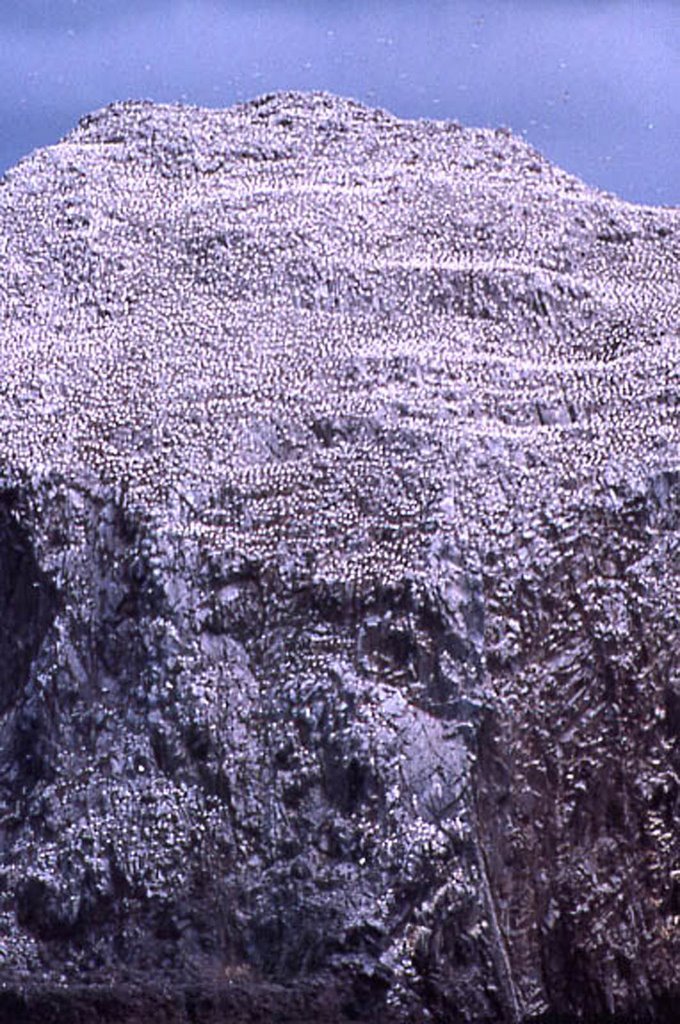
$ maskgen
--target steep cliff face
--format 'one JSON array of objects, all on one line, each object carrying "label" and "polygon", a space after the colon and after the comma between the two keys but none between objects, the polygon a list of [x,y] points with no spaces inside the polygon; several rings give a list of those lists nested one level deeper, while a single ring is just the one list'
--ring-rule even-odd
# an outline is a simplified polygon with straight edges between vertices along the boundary
[{"label": "steep cliff face", "polygon": [[585,187],[505,131],[473,131],[445,122],[409,122],[327,95],[278,94],[221,112],[129,102],[90,115],[65,140],[22,161],[0,184],[0,1018],[15,1021],[267,1021],[524,1022],[550,1014],[567,1020],[673,1021],[680,953],[678,517],[679,499],[677,398],[680,220],[677,210],[635,207]]}]

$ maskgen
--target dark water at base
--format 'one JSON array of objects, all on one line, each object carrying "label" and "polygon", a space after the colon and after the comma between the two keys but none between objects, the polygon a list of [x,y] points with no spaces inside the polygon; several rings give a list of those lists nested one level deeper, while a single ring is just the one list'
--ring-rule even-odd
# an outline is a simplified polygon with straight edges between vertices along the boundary
[{"label": "dark water at base", "polygon": [[[88,989],[30,994],[0,990],[0,1024],[356,1024],[422,1024],[422,1018],[395,1016],[385,1010],[364,1012],[356,1003],[343,1003],[336,992],[296,991],[272,985],[254,992],[252,988],[235,986],[216,991],[201,991],[196,988],[140,992],[136,989]],[[578,1017],[553,1014],[527,1020],[523,1024],[678,1024],[677,1007],[668,1000],[661,1000],[639,1012],[615,1017],[608,1016]],[[432,1024],[455,1024],[437,1019]],[[502,1024],[486,1020],[475,1024]]]}]

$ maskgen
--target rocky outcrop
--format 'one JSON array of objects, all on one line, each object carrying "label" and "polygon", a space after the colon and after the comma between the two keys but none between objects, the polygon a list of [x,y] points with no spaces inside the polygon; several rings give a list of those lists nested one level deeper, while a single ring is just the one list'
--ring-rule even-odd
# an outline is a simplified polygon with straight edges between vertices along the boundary
[{"label": "rocky outcrop", "polygon": [[62,142],[23,161],[0,182],[0,1019],[15,1021],[263,1021],[526,1022],[534,1019],[671,1021],[680,996],[678,506],[677,387],[680,220],[677,210],[636,207],[585,187],[506,131],[472,131],[448,122],[408,122],[329,95],[278,94],[222,111],[125,102],[88,116]]}]

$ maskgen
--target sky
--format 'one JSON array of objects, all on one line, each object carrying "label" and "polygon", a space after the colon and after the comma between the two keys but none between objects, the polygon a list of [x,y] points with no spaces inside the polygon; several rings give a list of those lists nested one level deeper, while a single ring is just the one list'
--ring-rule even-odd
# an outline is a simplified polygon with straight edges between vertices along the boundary
[{"label": "sky", "polygon": [[680,206],[680,0],[347,0],[0,0],[0,173],[35,148],[56,142],[86,113],[119,99],[139,98],[221,107],[278,89],[323,89],[383,107],[402,117],[451,118],[469,126],[510,126],[555,162],[591,184],[638,203]]}]

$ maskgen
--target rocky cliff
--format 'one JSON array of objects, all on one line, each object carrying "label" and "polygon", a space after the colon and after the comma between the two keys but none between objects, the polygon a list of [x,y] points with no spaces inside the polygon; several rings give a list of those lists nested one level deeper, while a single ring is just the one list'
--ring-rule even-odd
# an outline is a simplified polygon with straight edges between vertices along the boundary
[{"label": "rocky cliff", "polygon": [[406,121],[326,94],[277,94],[223,111],[125,102],[90,115],[64,140],[23,160],[0,184],[0,1019],[12,1022],[309,1022],[355,1021],[516,1024],[536,1019],[672,1022],[680,998],[680,706],[678,594],[678,359],[680,212],[631,205],[584,186],[505,130],[469,130],[449,122]]}]

